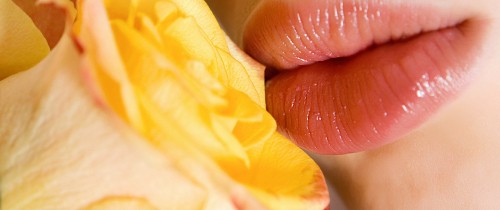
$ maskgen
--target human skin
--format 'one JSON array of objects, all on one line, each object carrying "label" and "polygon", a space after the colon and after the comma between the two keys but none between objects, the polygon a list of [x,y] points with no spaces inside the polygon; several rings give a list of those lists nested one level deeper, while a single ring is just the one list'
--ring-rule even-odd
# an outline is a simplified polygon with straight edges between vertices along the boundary
[{"label": "human skin", "polygon": [[[469,18],[484,25],[484,31],[477,44],[481,49],[466,57],[474,57],[475,61],[466,66],[475,74],[466,87],[449,100],[422,122],[400,136],[375,148],[344,155],[321,155],[310,152],[311,156],[318,162],[333,185],[343,199],[349,209],[496,209],[500,208],[497,196],[500,192],[500,156],[497,155],[500,147],[500,106],[500,70],[500,43],[496,37],[500,37],[500,14],[494,10],[500,6],[500,1],[492,0],[469,1],[465,0],[440,0],[439,2],[427,0],[413,1],[421,5],[439,6],[458,13],[467,13]],[[220,20],[229,35],[237,42],[244,46],[243,36],[249,16],[258,9],[257,5],[270,0],[207,0]],[[282,0],[283,4],[292,4],[295,0]],[[385,4],[392,4],[402,1],[388,0]]]}]

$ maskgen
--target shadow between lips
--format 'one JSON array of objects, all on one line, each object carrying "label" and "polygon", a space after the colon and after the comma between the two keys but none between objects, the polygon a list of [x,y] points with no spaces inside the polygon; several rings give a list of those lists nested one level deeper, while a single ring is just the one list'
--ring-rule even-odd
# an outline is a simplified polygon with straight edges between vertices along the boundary
[{"label": "shadow between lips", "polygon": [[422,124],[440,109],[458,96],[470,82],[474,74],[471,67],[480,48],[480,29],[478,24],[469,18],[432,8],[414,5],[397,5],[368,3],[351,4],[326,0],[300,1],[280,1],[268,0],[261,3],[248,20],[243,38],[245,51],[273,69],[266,82],[266,98],[268,110],[278,122],[279,131],[305,150],[320,154],[342,154],[373,149],[397,140]]}]

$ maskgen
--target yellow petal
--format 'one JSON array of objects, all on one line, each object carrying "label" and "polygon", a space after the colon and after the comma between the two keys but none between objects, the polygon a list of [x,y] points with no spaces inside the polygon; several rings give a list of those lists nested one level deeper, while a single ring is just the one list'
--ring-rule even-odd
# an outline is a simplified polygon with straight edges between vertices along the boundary
[{"label": "yellow petal", "polygon": [[47,55],[50,50],[48,44],[43,35],[26,13],[22,10],[11,0],[2,0],[0,3],[0,80],[11,75],[29,68],[35,65]]},{"label": "yellow petal", "polygon": [[256,95],[254,101],[263,107],[265,107],[265,91],[264,78],[265,66],[259,63],[249,56],[244,52],[227,36],[226,37],[227,43],[229,48],[229,52],[235,59],[239,61],[240,64],[244,66],[245,72],[237,72],[233,73],[232,78],[244,78],[245,75],[248,75],[250,79],[256,90]]},{"label": "yellow petal", "polygon": [[[194,18],[202,33],[196,33],[205,36],[203,42],[209,42],[213,47],[219,59],[217,68],[225,70],[221,78],[224,82],[232,87],[245,93],[257,103],[263,106],[265,106],[263,90],[263,77],[257,77],[256,75],[263,75],[263,67],[260,65],[253,65],[252,68],[247,68],[250,66],[242,66],[242,64],[249,64],[249,62],[240,63],[234,57],[230,55],[230,51],[227,44],[225,34],[220,28],[215,17],[211,12],[209,8],[203,0],[192,0],[188,1],[182,0],[171,0],[179,9],[180,13],[185,16]],[[186,31],[185,33],[178,33],[178,37],[190,36],[188,35],[196,34],[190,31]],[[234,50],[234,45],[229,44]],[[186,42],[192,39],[184,39]],[[243,61],[247,61],[247,59],[242,59]],[[198,51],[201,52],[207,52],[205,51]],[[197,53],[200,54],[206,54],[204,53]]]},{"label": "yellow petal", "polygon": [[169,0],[173,3],[179,8],[179,10],[183,16],[191,17],[195,18],[197,23],[201,26],[207,37],[209,38],[216,48],[227,49],[227,45],[224,32],[221,30],[215,17],[211,12],[207,4],[202,0]]},{"label": "yellow petal", "polygon": [[271,209],[281,209],[285,210],[294,209],[324,209],[328,202],[328,191],[322,174],[312,159],[311,159],[300,149],[278,133],[275,133],[269,141],[262,145],[253,148],[248,151],[249,157],[252,164],[250,168],[240,167],[233,163],[223,163],[229,175],[241,183],[249,187],[254,194],[267,206]]}]

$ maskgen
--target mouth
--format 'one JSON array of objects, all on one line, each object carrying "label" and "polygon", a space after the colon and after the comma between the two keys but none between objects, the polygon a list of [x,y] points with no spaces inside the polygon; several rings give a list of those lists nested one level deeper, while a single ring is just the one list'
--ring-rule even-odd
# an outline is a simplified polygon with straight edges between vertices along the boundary
[{"label": "mouth", "polygon": [[342,154],[373,149],[397,140],[420,126],[467,88],[476,71],[473,65],[481,50],[482,23],[473,19],[470,15],[440,7],[372,1],[355,2],[328,0],[290,1],[286,4],[279,0],[266,0],[259,5],[247,23],[243,37],[245,50],[254,57],[276,71],[266,82],[266,97],[268,110],[277,120],[279,131],[304,149],[321,154]]}]

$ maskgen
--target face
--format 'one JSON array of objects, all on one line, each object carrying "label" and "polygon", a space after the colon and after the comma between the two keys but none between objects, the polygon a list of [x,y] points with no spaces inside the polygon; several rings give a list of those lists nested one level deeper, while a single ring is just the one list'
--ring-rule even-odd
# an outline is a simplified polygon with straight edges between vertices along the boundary
[{"label": "face", "polygon": [[349,207],[356,209],[381,209],[406,207],[424,209],[438,205],[450,207],[492,208],[498,205],[495,197],[500,191],[499,185],[500,169],[498,151],[500,147],[500,85],[500,43],[496,37],[500,37],[500,13],[495,11],[500,5],[500,0],[471,0],[367,1],[315,0],[308,1],[286,0],[209,0],[209,4],[214,8],[228,34],[252,56],[269,67],[266,93],[268,110],[276,118],[281,132],[310,153],[322,167]]}]

